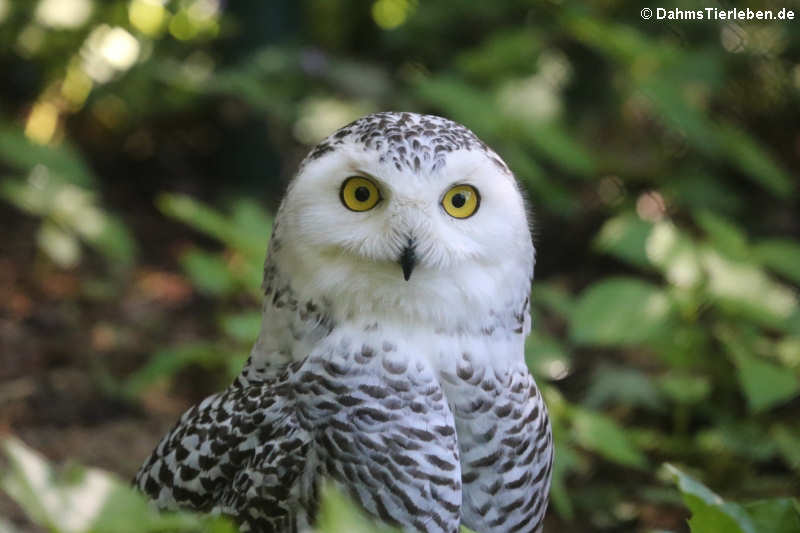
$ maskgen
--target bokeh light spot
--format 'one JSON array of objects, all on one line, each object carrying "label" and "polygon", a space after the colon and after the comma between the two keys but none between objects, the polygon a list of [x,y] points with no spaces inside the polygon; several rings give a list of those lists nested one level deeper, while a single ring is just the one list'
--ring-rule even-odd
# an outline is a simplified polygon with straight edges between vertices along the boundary
[{"label": "bokeh light spot", "polygon": [[51,141],[57,129],[59,118],[59,110],[54,104],[48,101],[42,101],[35,104],[28,117],[25,128],[25,135],[30,139],[41,144],[45,144]]},{"label": "bokeh light spot", "polygon": [[111,29],[106,35],[100,48],[100,52],[105,59],[114,67],[119,70],[125,70],[131,67],[138,57],[140,48],[138,42],[132,35],[122,28],[117,27]]},{"label": "bokeh light spot", "polygon": [[641,194],[637,199],[636,204],[636,211],[640,218],[650,222],[655,222],[662,219],[666,212],[666,205],[663,197],[658,191],[652,191]]},{"label": "bokeh light spot", "polygon": [[53,28],[68,29],[72,29],[80,27],[86,22],[91,14],[93,7],[91,0],[41,0],[37,6],[35,13],[35,18],[38,23]]},{"label": "bokeh light spot", "polygon": [[95,28],[88,37],[81,51],[83,62],[82,67],[85,73],[98,83],[104,83],[112,79],[114,75],[130,68],[138,60],[141,50],[140,42],[122,27],[113,27],[103,24]]},{"label": "bokeh light spot", "polygon": [[556,359],[554,360],[548,361],[545,365],[546,372],[548,377],[552,380],[557,381],[566,378],[569,374],[569,368],[564,360]]},{"label": "bokeh light spot", "polygon": [[91,79],[77,64],[73,63],[68,67],[66,75],[61,86],[61,93],[68,102],[74,111],[82,107],[92,88],[93,84]]},{"label": "bokeh light spot", "polygon": [[508,80],[500,89],[497,96],[498,102],[504,113],[510,117],[515,117],[534,122],[546,122],[550,121],[559,115],[562,109],[561,98],[556,88],[543,76],[538,74],[524,78]]},{"label": "bokeh light spot", "polygon": [[133,0],[129,6],[128,14],[131,25],[143,33],[150,36],[159,34],[162,30],[168,14],[161,1],[157,0]]},{"label": "bokeh light spot", "polygon": [[23,29],[18,35],[16,45],[17,52],[24,57],[29,57],[38,53],[41,49],[45,39],[45,33],[41,26],[34,24],[30,24]]},{"label": "bokeh light spot", "polygon": [[174,15],[170,20],[169,29],[171,35],[177,39],[182,41],[189,40],[196,36],[198,29],[192,22],[187,11],[183,10]]},{"label": "bokeh light spot", "polygon": [[372,7],[372,15],[376,24],[383,29],[390,30],[398,27],[404,23],[407,19],[410,11],[410,3],[406,0],[377,0]]},{"label": "bokeh light spot", "polygon": [[9,0],[0,0],[0,23],[2,23],[5,19],[10,11],[10,5]]},{"label": "bokeh light spot", "polygon": [[349,102],[333,98],[309,98],[300,105],[300,116],[293,128],[293,133],[298,140],[308,145],[316,144],[342,126],[372,111],[370,106],[356,102]]},{"label": "bokeh light spot", "polygon": [[63,268],[70,268],[75,266],[80,259],[81,252],[79,243],[74,235],[63,230],[59,227],[51,223],[46,222],[41,227],[37,235],[37,243],[53,261]]},{"label": "bokeh light spot", "polygon": [[745,50],[748,42],[748,34],[741,26],[734,24],[726,24],[720,31],[720,40],[723,47],[726,51],[733,53],[739,53]]}]

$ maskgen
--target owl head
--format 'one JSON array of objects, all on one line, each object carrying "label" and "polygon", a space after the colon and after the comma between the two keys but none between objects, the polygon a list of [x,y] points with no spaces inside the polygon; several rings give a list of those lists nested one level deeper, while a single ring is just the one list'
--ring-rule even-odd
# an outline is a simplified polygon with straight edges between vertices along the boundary
[{"label": "owl head", "polygon": [[524,202],[516,181],[504,162],[466,127],[447,119],[429,115],[387,112],[366,116],[338,130],[310,151],[290,185],[278,213],[268,261],[291,280],[292,289],[302,297],[327,301],[337,319],[389,317],[407,321],[423,321],[443,327],[454,326],[477,313],[496,313],[524,297],[526,302],[535,258]]}]

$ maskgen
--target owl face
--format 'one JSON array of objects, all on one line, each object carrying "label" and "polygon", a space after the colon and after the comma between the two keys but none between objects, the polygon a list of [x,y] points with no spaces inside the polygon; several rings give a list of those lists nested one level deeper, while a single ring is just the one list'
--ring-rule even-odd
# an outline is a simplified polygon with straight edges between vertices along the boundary
[{"label": "owl face", "polygon": [[[533,262],[533,251],[524,204],[516,184],[504,163],[463,126],[438,117],[395,113],[371,115],[335,133],[313,151],[290,186],[280,211],[276,236],[280,243],[277,261],[308,289],[321,292],[346,313],[393,311],[413,314],[452,314],[453,306],[482,305],[508,291],[507,286],[529,283]],[[361,295],[358,302],[347,303],[357,294]]]}]

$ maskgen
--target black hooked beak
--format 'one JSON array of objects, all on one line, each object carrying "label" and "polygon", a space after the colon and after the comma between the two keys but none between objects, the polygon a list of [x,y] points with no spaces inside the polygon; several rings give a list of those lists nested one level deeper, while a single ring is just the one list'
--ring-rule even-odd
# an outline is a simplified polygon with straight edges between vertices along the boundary
[{"label": "black hooked beak", "polygon": [[410,278],[417,261],[415,251],[415,243],[410,238],[407,244],[399,258],[399,263],[402,268],[404,278],[407,282]]}]

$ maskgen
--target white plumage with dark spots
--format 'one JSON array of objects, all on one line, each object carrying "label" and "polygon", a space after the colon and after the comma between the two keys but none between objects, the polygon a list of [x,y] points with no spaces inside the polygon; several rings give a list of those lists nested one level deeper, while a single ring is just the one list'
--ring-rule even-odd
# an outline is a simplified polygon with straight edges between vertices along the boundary
[{"label": "white plumage with dark spots", "polygon": [[138,472],[135,484],[163,509],[186,508],[234,516],[243,531],[280,533],[308,529],[315,522],[320,482],[331,479],[375,518],[411,531],[457,533],[460,523],[480,533],[539,532],[547,504],[553,454],[549,420],[541,395],[524,362],[524,341],[530,329],[529,296],[534,264],[534,250],[522,195],[508,166],[467,128],[444,118],[410,113],[377,113],[346,125],[312,150],[290,184],[276,218],[265,267],[262,330],[243,372],[227,390],[212,396],[187,411]]}]

